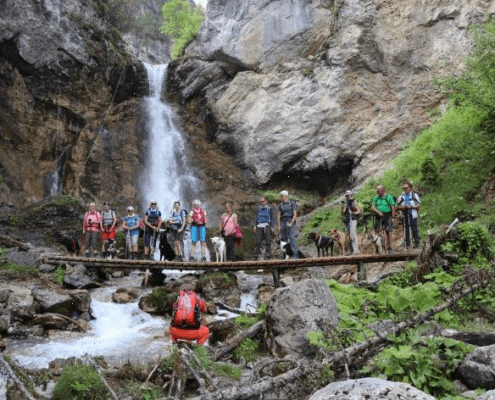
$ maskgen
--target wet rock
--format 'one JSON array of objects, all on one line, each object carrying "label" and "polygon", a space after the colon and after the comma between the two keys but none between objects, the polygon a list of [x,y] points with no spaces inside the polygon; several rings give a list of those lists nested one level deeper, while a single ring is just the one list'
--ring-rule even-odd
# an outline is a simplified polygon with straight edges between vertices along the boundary
[{"label": "wet rock", "polygon": [[34,319],[30,321],[31,324],[36,325],[40,325],[47,329],[52,329],[65,330],[70,322],[66,319],[54,314],[38,314]]},{"label": "wet rock", "polygon": [[9,298],[7,305],[7,309],[11,312],[13,320],[22,321],[28,321],[35,317],[36,315],[35,309],[33,303],[34,300],[32,296],[24,296],[16,294],[12,294]]},{"label": "wet rock", "polygon": [[235,324],[233,319],[228,319],[224,320],[219,320],[211,322],[206,326],[209,328],[210,332],[209,340],[210,344],[214,344],[218,342],[224,342],[234,336],[236,331],[235,328]]},{"label": "wet rock", "polygon": [[291,286],[277,289],[268,303],[266,313],[267,345],[273,356],[282,357],[288,354],[294,354],[309,357],[314,355],[314,350],[307,340],[305,334],[310,331],[324,331],[330,326],[335,326],[338,322],[338,313],[336,301],[325,282],[321,280],[308,279],[298,282]]},{"label": "wet rock", "polygon": [[239,307],[241,303],[241,291],[237,283],[237,279],[235,274],[231,274],[216,272],[212,273],[204,274],[199,281],[198,284],[205,298],[206,299],[214,301],[216,299],[224,299],[226,304],[232,307]]},{"label": "wet rock", "polygon": [[82,265],[76,265],[72,267],[70,266],[67,267],[66,272],[64,276],[63,282],[69,287],[77,289],[89,289],[98,288],[102,286],[93,280],[89,275],[87,269]]},{"label": "wet rock", "polygon": [[128,303],[134,301],[138,296],[137,292],[133,289],[123,288],[118,288],[117,291],[112,294],[112,300],[116,303],[122,304],[124,303]]},{"label": "wet rock", "polygon": [[279,281],[281,285],[281,286],[285,287],[286,286],[290,286],[294,283],[294,279],[290,276],[288,276],[283,278]]},{"label": "wet rock", "polygon": [[2,313],[0,316],[0,333],[6,332],[9,328],[11,323],[11,313],[9,312],[5,312],[7,313]]},{"label": "wet rock", "polygon": [[0,303],[4,304],[7,303],[8,300],[10,295],[15,292],[9,289],[5,289],[0,291]]},{"label": "wet rock", "polygon": [[314,393],[308,400],[346,399],[360,400],[371,399],[394,400],[398,399],[407,400],[436,400],[433,396],[427,394],[415,388],[409,384],[398,382],[392,382],[375,378],[363,378],[365,379],[349,380],[339,382],[335,382],[328,385],[324,388]]},{"label": "wet rock", "polygon": [[495,400],[495,390],[491,390],[479,395],[477,395],[476,400]]},{"label": "wet rock", "polygon": [[58,267],[56,265],[48,264],[43,264],[39,266],[39,271],[42,273],[51,273],[55,271]]},{"label": "wet rock", "polygon": [[40,255],[35,253],[23,251],[8,252],[6,259],[7,263],[11,264],[15,264],[31,266],[36,266],[39,261]]},{"label": "wet rock", "polygon": [[270,299],[275,289],[273,286],[263,285],[262,285],[258,288],[258,292],[256,296],[257,302],[260,304],[267,304]]},{"label": "wet rock", "polygon": [[477,348],[466,357],[458,368],[458,372],[460,375],[462,380],[468,387],[474,389],[476,388],[495,389],[495,345],[483,347]]},{"label": "wet rock", "polygon": [[72,290],[68,292],[73,302],[75,307],[80,313],[84,313],[92,311],[91,310],[91,298],[90,293],[86,290]]},{"label": "wet rock", "polygon": [[54,312],[70,316],[70,310],[74,308],[73,301],[71,297],[65,292],[61,290],[57,291],[52,290],[45,290],[35,285],[32,290],[32,295],[34,299],[36,308],[38,312]]}]

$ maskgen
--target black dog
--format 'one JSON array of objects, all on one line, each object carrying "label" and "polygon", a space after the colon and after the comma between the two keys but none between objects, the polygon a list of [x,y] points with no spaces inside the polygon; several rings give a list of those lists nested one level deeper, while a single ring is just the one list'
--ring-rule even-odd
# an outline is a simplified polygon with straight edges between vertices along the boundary
[{"label": "black dog", "polygon": [[[288,259],[292,257],[293,255],[292,249],[291,248],[290,243],[284,241],[280,241],[280,247],[284,255],[284,259]],[[298,256],[300,259],[305,258],[306,258],[302,252],[298,250]]]},{"label": "black dog", "polygon": [[63,236],[60,240],[60,243],[64,245],[69,253],[73,254],[78,255],[81,253],[81,247],[79,241],[75,238],[67,236]]},{"label": "black dog", "polygon": [[316,246],[318,254],[318,257],[320,257],[320,250],[322,255],[323,256],[327,256],[327,258],[329,254],[329,250],[330,248],[330,253],[332,257],[333,255],[334,240],[332,238],[319,235],[315,232],[311,232],[310,234],[309,232],[308,238],[314,242]]},{"label": "black dog", "polygon": [[176,253],[172,247],[168,242],[167,235],[167,231],[165,230],[160,233],[160,241],[159,245],[160,255],[160,261],[165,260],[171,261],[176,258]]}]

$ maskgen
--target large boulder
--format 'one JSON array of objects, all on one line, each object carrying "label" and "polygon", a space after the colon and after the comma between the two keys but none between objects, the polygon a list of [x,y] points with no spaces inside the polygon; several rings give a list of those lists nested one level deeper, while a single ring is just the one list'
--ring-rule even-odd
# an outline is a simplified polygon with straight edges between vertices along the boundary
[{"label": "large boulder", "polygon": [[363,378],[365,379],[349,380],[331,383],[324,388],[314,393],[308,400],[324,400],[331,399],[352,400],[365,400],[369,399],[378,400],[394,400],[398,399],[405,400],[436,400],[433,396],[427,394],[415,388],[409,384],[398,382],[394,382],[383,380],[376,378]]},{"label": "large boulder", "polygon": [[306,338],[306,334],[311,331],[324,331],[330,326],[336,326],[338,322],[338,313],[336,301],[325,282],[321,280],[308,279],[297,283],[291,286],[282,288],[276,290],[268,303],[266,313],[267,344],[270,351],[274,356],[283,357],[288,354],[310,357],[314,355],[314,350]]},{"label": "large boulder", "polygon": [[11,313],[13,318],[17,321],[28,321],[35,317],[36,313],[33,302],[34,301],[33,297],[29,295],[27,296],[15,293],[15,294],[10,295],[7,304],[7,310]]},{"label": "large boulder", "polygon": [[199,281],[198,285],[205,298],[212,301],[219,300],[232,307],[239,307],[241,303],[241,291],[237,283],[237,278],[235,274],[231,274],[215,272],[203,275]]},{"label": "large boulder", "polygon": [[495,389],[495,345],[483,347],[477,348],[466,357],[458,368],[458,372],[461,377],[463,382],[469,387],[473,389],[478,388]]},{"label": "large boulder", "polygon": [[82,265],[76,265],[74,266],[67,266],[63,281],[68,287],[78,289],[90,289],[102,287],[99,283],[92,279],[86,268]]}]

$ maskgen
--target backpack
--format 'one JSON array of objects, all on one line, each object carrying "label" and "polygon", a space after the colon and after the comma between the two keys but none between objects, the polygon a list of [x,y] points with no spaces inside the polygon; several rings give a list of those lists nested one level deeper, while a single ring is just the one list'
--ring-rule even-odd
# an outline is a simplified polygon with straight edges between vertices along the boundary
[{"label": "backpack", "polygon": [[172,321],[173,326],[177,327],[188,328],[199,328],[200,324],[200,305],[196,293],[192,291],[187,291],[181,290],[177,299],[176,303],[174,303],[174,310],[173,314]]},{"label": "backpack", "polygon": [[197,212],[193,209],[192,214],[192,220],[194,224],[204,225],[205,223],[205,214],[204,210],[200,208],[200,210],[201,211]]},{"label": "backpack", "polygon": [[114,209],[110,209],[108,212],[104,210],[100,213],[102,218],[103,225],[105,226],[105,221],[107,220],[107,222],[110,221],[109,225],[108,222],[106,225],[111,226],[113,223],[113,219],[116,215],[115,211]]},{"label": "backpack", "polygon": [[183,219],[184,222],[185,220],[184,229],[185,229],[186,225],[187,227],[188,219],[188,214],[187,210],[183,209],[181,209],[180,212],[180,214]]}]

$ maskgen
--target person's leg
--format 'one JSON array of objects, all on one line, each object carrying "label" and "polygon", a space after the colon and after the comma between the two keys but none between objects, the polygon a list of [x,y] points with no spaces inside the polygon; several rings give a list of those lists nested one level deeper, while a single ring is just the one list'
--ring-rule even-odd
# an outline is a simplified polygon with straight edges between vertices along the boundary
[{"label": "person's leg", "polygon": [[98,240],[99,232],[95,231],[94,233],[93,231],[91,235],[92,239],[91,238],[92,242],[93,257],[96,258],[98,255]]},{"label": "person's leg", "polygon": [[283,241],[288,242],[289,227],[287,226],[286,222],[281,222],[280,231],[280,240]]},{"label": "person's leg", "polygon": [[263,231],[264,235],[263,235],[265,243],[266,243],[266,257],[269,259],[271,259],[272,255],[271,256],[271,251],[272,237],[271,228],[272,227],[268,226],[263,229]]},{"label": "person's leg", "polygon": [[264,229],[262,228],[257,227],[256,229],[255,236],[255,243],[254,258],[256,261],[259,257],[261,249],[261,245],[263,237],[263,233]]},{"label": "person's leg", "polygon": [[197,332],[197,344],[200,345],[204,344],[205,343],[209,336],[209,329],[205,326],[201,325]]},{"label": "person's leg", "polygon": [[198,229],[198,227],[196,226],[192,226],[191,229],[190,234],[191,232],[191,251],[190,258],[189,256],[190,261],[194,261],[196,257],[196,245],[199,240]]},{"label": "person's leg", "polygon": [[230,261],[234,261],[235,240],[235,236],[234,234],[227,236],[227,244],[226,242],[227,248],[227,260]]},{"label": "person's leg", "polygon": [[410,217],[410,224],[412,232],[414,239],[414,248],[418,248],[420,242],[418,228],[418,220],[419,219]]},{"label": "person's leg", "polygon": [[298,253],[298,248],[295,235],[295,229],[296,229],[295,225],[292,225],[289,229],[289,242],[293,253],[293,257],[294,259],[298,259],[299,258]]},{"label": "person's leg", "polygon": [[138,249],[138,240],[139,236],[138,234],[136,235],[131,235],[131,241],[132,253],[131,258],[133,259],[137,259]]},{"label": "person's leg", "polygon": [[147,226],[144,233],[144,254],[146,257],[149,253],[150,249],[151,231]]},{"label": "person's leg", "polygon": [[357,232],[357,220],[351,220],[349,225],[350,229],[349,231],[351,243],[352,244],[353,254],[358,254],[360,253],[358,245]]},{"label": "person's leg", "polygon": [[389,253],[393,252],[392,245],[391,236],[392,228],[393,230],[392,223],[391,214],[387,213],[388,214],[384,214],[384,223],[387,240],[387,250]]},{"label": "person's leg", "polygon": [[199,234],[201,245],[201,249],[202,261],[206,261],[206,229],[204,226],[200,226],[202,227],[199,227]]},{"label": "person's leg", "polygon": [[411,244],[410,231],[411,216],[406,213],[404,216],[404,236],[405,246],[407,249],[410,245]]},{"label": "person's leg", "polygon": [[91,257],[91,233],[90,231],[86,231],[84,240],[85,242],[85,247],[84,251],[85,253],[85,257],[87,258]]}]

